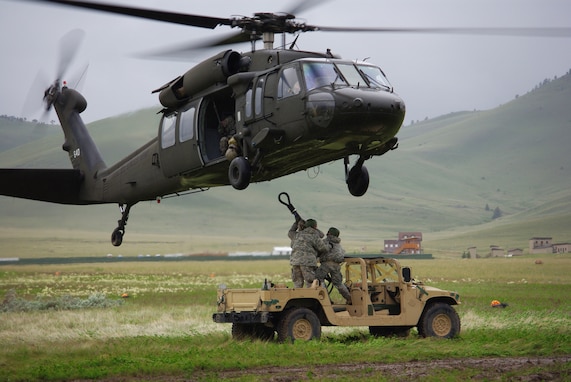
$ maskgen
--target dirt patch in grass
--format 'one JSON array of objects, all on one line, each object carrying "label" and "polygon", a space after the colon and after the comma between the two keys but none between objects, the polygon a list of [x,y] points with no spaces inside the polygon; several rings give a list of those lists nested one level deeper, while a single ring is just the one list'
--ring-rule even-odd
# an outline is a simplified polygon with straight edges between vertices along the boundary
[{"label": "dirt patch in grass", "polygon": [[283,382],[305,380],[346,378],[352,375],[361,378],[372,378],[376,376],[383,376],[391,380],[418,380],[428,377],[443,374],[455,373],[459,376],[465,375],[462,371],[471,370],[476,371],[471,379],[490,380],[505,378],[505,374],[516,371],[520,377],[513,376],[509,380],[528,381],[565,380],[569,375],[560,375],[557,366],[571,361],[571,356],[561,357],[533,358],[529,357],[513,358],[475,358],[422,361],[386,364],[354,363],[339,365],[326,365],[292,368],[268,368],[253,370],[220,372],[217,377],[231,379],[248,375],[257,376],[266,376],[268,381]]},{"label": "dirt patch in grass", "polygon": [[[489,380],[532,381],[564,381],[569,380],[571,368],[564,366],[571,362],[571,355],[556,357],[499,357],[455,359],[424,361],[415,361],[385,364],[377,363],[350,363],[334,365],[325,365],[294,367],[281,367],[275,366],[242,370],[233,370],[213,372],[195,372],[190,376],[163,375],[159,376],[145,376],[144,380],[174,382],[210,380],[244,380],[249,379],[258,381],[287,382],[310,380],[337,380],[383,378],[390,380],[405,381],[452,376],[461,378],[465,377],[475,380]],[[141,376],[132,377],[123,376],[102,379],[109,382],[128,381],[140,380]]]}]

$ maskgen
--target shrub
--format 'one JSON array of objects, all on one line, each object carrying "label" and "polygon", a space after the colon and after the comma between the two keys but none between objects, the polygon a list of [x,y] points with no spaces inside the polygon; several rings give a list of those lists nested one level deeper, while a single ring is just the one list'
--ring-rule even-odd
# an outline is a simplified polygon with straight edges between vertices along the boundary
[{"label": "shrub", "polygon": [[38,297],[33,300],[28,300],[18,297],[14,289],[12,289],[7,292],[3,301],[0,307],[0,312],[21,312],[45,310],[73,310],[89,308],[106,308],[118,306],[123,304],[124,300],[116,300],[108,299],[103,293],[94,293],[84,299],[67,295],[54,298],[48,298]]}]

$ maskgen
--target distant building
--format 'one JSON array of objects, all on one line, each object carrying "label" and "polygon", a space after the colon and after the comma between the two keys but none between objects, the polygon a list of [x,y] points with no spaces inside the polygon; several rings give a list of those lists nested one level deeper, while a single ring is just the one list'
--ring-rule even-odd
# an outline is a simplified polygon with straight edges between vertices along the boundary
[{"label": "distant building", "polygon": [[567,253],[571,252],[571,243],[558,243],[552,245],[553,251],[553,253]]},{"label": "distant building", "polygon": [[477,249],[475,246],[468,248],[469,258],[474,259],[478,258]]},{"label": "distant building", "polygon": [[490,257],[504,257],[505,255],[504,249],[503,249],[496,245],[491,245],[490,248]]},{"label": "distant building", "polygon": [[515,256],[519,256],[523,255],[523,250],[519,248],[514,248],[512,249],[508,249],[507,254],[508,257]]},{"label": "distant building", "polygon": [[399,232],[397,241],[394,239],[384,240],[384,253],[391,254],[419,254],[423,253],[421,245],[422,239],[422,232]]},{"label": "distant building", "polygon": [[273,247],[273,249],[271,255],[276,256],[278,256],[291,255],[292,251],[292,249],[291,247],[287,247],[283,246],[285,247]]},{"label": "distant building", "polygon": [[531,254],[552,253],[567,253],[571,252],[571,243],[553,243],[552,237],[534,237],[529,240],[529,251]]},{"label": "distant building", "polygon": [[534,237],[529,240],[529,253],[532,254],[549,253],[553,253],[552,244],[552,237]]}]

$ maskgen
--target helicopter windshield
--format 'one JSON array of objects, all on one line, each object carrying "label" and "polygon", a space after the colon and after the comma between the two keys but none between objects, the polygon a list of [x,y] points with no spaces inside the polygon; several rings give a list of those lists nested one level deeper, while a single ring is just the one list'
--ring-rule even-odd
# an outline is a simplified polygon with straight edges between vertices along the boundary
[{"label": "helicopter windshield", "polygon": [[341,72],[346,81],[352,86],[363,86],[367,84],[356,68],[353,64],[342,64],[338,63],[337,66]]},{"label": "helicopter windshield", "polygon": [[349,86],[366,87],[390,90],[391,86],[387,79],[380,68],[372,65],[364,64],[359,64],[334,62],[305,62],[302,67],[307,88],[308,91],[325,86]]},{"label": "helicopter windshield", "polygon": [[369,82],[369,86],[375,88],[382,88],[390,90],[392,87],[382,71],[379,67],[368,65],[357,64],[357,67],[365,79]]},{"label": "helicopter windshield", "polygon": [[303,71],[306,84],[308,91],[325,86],[330,86],[334,84],[347,85],[347,83],[342,79],[333,63],[327,62],[307,62],[303,64]]}]

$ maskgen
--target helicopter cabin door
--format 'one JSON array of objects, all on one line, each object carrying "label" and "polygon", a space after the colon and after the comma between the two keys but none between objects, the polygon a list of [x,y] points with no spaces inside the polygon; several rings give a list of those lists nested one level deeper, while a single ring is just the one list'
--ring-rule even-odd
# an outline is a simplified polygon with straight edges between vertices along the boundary
[{"label": "helicopter cabin door", "polygon": [[298,63],[294,63],[284,67],[279,73],[277,83],[277,92],[275,95],[275,116],[274,120],[278,121],[278,127],[286,132],[290,136],[299,137],[303,135],[306,126],[305,119],[305,111],[303,98],[305,94],[301,78],[301,74]]},{"label": "helicopter cabin door", "polygon": [[170,177],[180,175],[196,169],[202,167],[203,163],[199,151],[197,141],[197,119],[198,101],[195,101],[176,111],[169,114],[164,114],[160,123],[159,133],[160,155],[160,165],[165,176]]}]

